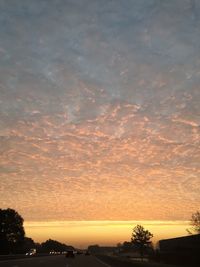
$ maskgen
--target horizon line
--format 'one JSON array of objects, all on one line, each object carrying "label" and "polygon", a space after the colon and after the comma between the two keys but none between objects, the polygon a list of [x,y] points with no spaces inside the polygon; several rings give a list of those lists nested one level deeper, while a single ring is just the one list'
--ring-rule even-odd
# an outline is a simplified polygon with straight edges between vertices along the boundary
[{"label": "horizon line", "polygon": [[191,221],[187,220],[123,220],[73,220],[62,220],[60,221],[56,220],[51,220],[49,221],[45,220],[43,221],[26,221],[25,220],[24,225],[28,227],[39,227],[37,226],[44,227],[46,226],[51,227],[58,227],[67,225],[68,226],[77,226],[81,225],[86,227],[93,226],[123,226],[133,224],[142,224],[151,226],[155,226],[176,225],[189,225]]}]

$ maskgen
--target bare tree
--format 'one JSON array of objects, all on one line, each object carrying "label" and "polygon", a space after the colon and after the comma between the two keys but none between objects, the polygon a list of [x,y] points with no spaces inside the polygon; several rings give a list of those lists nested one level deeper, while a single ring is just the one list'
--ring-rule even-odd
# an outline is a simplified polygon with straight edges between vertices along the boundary
[{"label": "bare tree", "polygon": [[137,226],[133,228],[132,237],[131,239],[132,243],[138,247],[140,252],[141,258],[143,261],[144,252],[146,248],[150,247],[152,242],[150,241],[153,236],[154,235],[147,230],[145,230],[143,226],[139,225],[137,225]]},{"label": "bare tree", "polygon": [[192,228],[186,229],[189,234],[193,234],[195,233],[200,234],[200,211],[196,211],[196,212],[192,214],[190,222],[191,227]]}]

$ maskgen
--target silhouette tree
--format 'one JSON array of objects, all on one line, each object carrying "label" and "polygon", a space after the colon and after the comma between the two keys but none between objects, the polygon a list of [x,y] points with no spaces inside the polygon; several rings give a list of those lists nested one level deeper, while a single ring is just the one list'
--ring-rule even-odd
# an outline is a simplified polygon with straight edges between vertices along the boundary
[{"label": "silhouette tree", "polygon": [[30,249],[35,248],[36,248],[36,245],[33,239],[28,237],[26,237],[24,238],[23,251],[24,253],[30,251]]},{"label": "silhouette tree", "polygon": [[143,261],[144,251],[149,247],[150,247],[152,242],[150,240],[153,236],[154,235],[147,230],[145,230],[143,226],[139,225],[138,225],[133,228],[133,230],[131,240],[133,244],[137,246],[140,252],[141,258]]},{"label": "silhouette tree", "polygon": [[117,243],[118,253],[120,253],[122,248],[122,244],[121,243]]},{"label": "silhouette tree", "polygon": [[124,241],[122,247],[123,247],[123,251],[131,251],[133,249],[133,245],[132,242]]},{"label": "silhouette tree", "polygon": [[[46,252],[55,251],[60,252],[64,251],[70,247],[65,244],[58,242],[59,241],[49,239],[49,240],[46,241],[41,244],[43,251]],[[71,248],[73,248],[72,246]]]},{"label": "silhouette tree", "polygon": [[200,234],[200,211],[196,211],[196,212],[192,214],[190,222],[190,225],[193,226],[189,229],[186,229],[189,234],[193,234],[195,233]]},{"label": "silhouette tree", "polygon": [[21,250],[23,246],[23,244],[25,233],[23,225],[23,218],[14,210],[9,208],[4,210],[0,208],[0,254],[17,253],[21,252]]}]

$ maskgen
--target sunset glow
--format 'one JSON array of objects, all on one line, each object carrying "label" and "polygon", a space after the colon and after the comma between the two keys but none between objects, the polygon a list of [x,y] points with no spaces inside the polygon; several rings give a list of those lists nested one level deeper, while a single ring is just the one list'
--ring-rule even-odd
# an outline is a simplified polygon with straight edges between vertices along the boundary
[{"label": "sunset glow", "polygon": [[187,234],[185,230],[192,213],[200,209],[200,55],[199,51],[200,35],[199,19],[200,1],[180,0],[167,1],[153,0],[75,0],[35,0],[0,0],[0,193],[0,208],[12,208],[19,212],[25,221],[26,234],[38,241],[51,238],[81,246],[91,243],[114,244],[130,238],[131,230],[137,221],[147,226],[154,234],[155,242],[160,238]]},{"label": "sunset glow", "polygon": [[75,245],[73,246],[83,248],[92,244],[96,244],[110,246],[117,245],[117,243],[126,241],[130,241],[133,227],[138,224],[142,224],[151,231],[154,235],[153,242],[155,247],[160,239],[185,235],[187,235],[186,228],[188,228],[188,222],[184,221],[67,221],[59,221],[57,222],[31,222],[25,223],[25,227],[27,235],[32,237],[39,242],[41,242],[49,238],[54,239],[58,239],[65,243]]}]

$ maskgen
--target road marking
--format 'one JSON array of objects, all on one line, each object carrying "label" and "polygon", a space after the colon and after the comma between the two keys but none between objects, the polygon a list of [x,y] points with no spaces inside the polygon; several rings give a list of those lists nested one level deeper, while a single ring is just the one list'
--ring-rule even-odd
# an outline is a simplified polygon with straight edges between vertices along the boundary
[{"label": "road marking", "polygon": [[101,263],[102,264],[107,267],[111,267],[111,266],[97,258],[98,257],[95,257],[97,261]]}]

